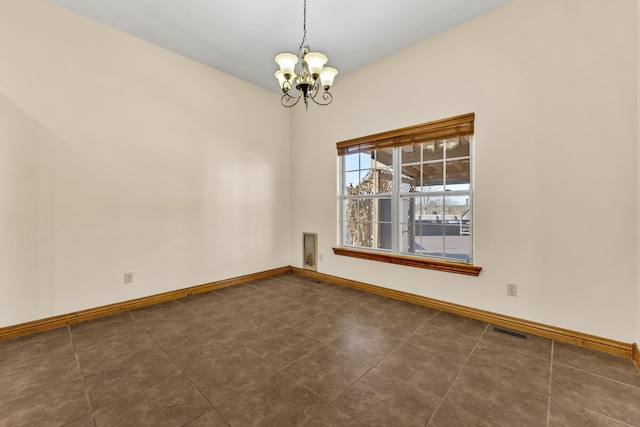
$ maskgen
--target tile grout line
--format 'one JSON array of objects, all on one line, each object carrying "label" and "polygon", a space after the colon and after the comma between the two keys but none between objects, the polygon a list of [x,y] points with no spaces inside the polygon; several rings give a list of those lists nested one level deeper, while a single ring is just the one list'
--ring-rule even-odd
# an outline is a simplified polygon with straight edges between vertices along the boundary
[{"label": "tile grout line", "polygon": [[[302,383],[300,385],[330,405],[339,409],[341,409],[334,404],[344,393],[376,367],[376,364],[371,364],[368,362],[347,353],[341,349],[336,347],[328,342],[316,338],[298,329],[279,320],[267,315],[267,316],[300,333],[319,342],[317,345],[303,355],[276,371],[277,372],[284,372],[285,369],[310,354],[316,351],[321,347],[326,346],[346,356],[361,362],[369,366],[369,368],[361,375],[353,381],[334,400],[330,401],[319,395]],[[356,322],[353,326],[346,331],[342,331],[338,336],[343,334],[356,327],[360,326],[360,324]],[[326,312],[326,308],[313,315],[313,316],[323,313],[332,314]],[[348,414],[347,415],[360,424],[360,421]],[[384,309],[380,311],[381,313]]]},{"label": "tile grout line", "polygon": [[[553,375],[553,367],[556,363],[560,366],[562,366],[582,372],[589,375],[593,375],[599,377],[603,379],[614,381],[620,384],[625,385],[629,385],[633,387],[633,385],[629,384],[610,378],[606,377],[583,370],[567,365],[560,363],[554,361],[555,340],[552,340],[551,357],[551,365],[549,387],[549,403],[547,417],[547,427],[551,426],[551,405],[552,399],[551,395],[552,391]],[[594,410],[587,408],[583,407],[581,408],[589,412],[613,421],[617,423],[621,423],[625,425],[629,425],[629,424]]]},{"label": "tile grout line", "polygon": [[[422,323],[410,334],[406,337],[400,338],[380,332],[381,335],[397,340],[399,344],[385,355],[372,366],[379,369],[378,365],[385,361],[391,354],[396,352],[399,348],[406,345],[413,346],[419,348],[423,348],[410,343],[409,340],[413,335],[420,335],[417,331],[421,329],[425,325],[438,315],[438,312]],[[402,379],[392,375],[395,379],[396,378],[408,384],[412,385]],[[427,349],[423,349],[432,354],[438,355],[437,353],[433,353]],[[370,328],[369,326],[363,325],[359,326],[365,328]],[[414,385],[411,386],[415,387]]]},{"label": "tile grout line", "polygon": [[[166,352],[165,350],[149,332],[142,322],[134,316],[131,311],[127,311],[134,323],[136,323],[149,337],[162,352],[167,358],[176,368],[189,382],[200,395],[210,404],[212,409],[218,413],[222,419],[230,425],[228,421],[222,415],[215,406],[193,382],[189,376],[184,372]],[[207,411],[190,420],[185,424],[187,424],[211,411]],[[187,310],[189,309],[185,307]]]},{"label": "tile grout line", "polygon": [[[275,370],[275,372],[282,372],[289,366],[296,362],[310,353],[318,349],[323,345],[328,344],[313,337],[303,332],[298,330],[291,325],[289,325],[282,321],[271,316],[262,313],[258,313],[264,316],[277,322],[285,327],[290,328],[301,333],[306,336],[313,339],[319,343],[306,353],[295,360],[282,367]],[[195,317],[200,318],[202,317],[197,313],[193,313]],[[185,304],[178,302],[180,304],[188,310],[189,309]],[[221,297],[226,298],[223,294],[217,293]],[[207,401],[215,407],[207,398]]]},{"label": "tile grout line", "polygon": [[[334,349],[343,354],[356,360],[360,360],[360,359],[346,353],[340,349],[333,346],[327,342],[318,339],[294,327],[294,326],[276,318],[266,314],[260,313],[262,315],[277,322],[287,328],[300,333],[305,336],[318,342],[316,345],[304,354],[282,367],[275,370],[274,374],[279,372],[287,375],[284,370],[306,356],[324,346]],[[298,384],[307,390],[329,405],[336,407],[333,401],[328,400],[320,396],[304,384]],[[361,361],[371,367],[364,373],[345,389],[346,391],[375,367],[364,361]],[[227,419],[223,417],[217,409],[205,396],[206,399],[224,420],[227,424],[231,425]],[[315,314],[324,313],[326,309]],[[355,323],[349,330],[357,326]],[[221,298],[226,296],[220,294]],[[360,423],[356,419],[350,416],[350,417]],[[195,316],[200,317],[196,312]],[[191,383],[191,379],[187,376],[187,377]],[[240,396],[245,394],[243,392]],[[197,390],[202,394],[199,389]]]},{"label": "tile grout line", "polygon": [[578,368],[574,366],[558,362],[555,363],[560,366],[577,371],[602,379],[616,383],[621,385],[635,388],[640,389],[640,386],[636,385],[607,376],[583,369]]},{"label": "tile grout line", "polygon": [[623,425],[629,427],[634,427],[634,426],[625,422],[611,417],[591,409],[583,407],[580,407],[584,410],[589,413],[591,413],[611,421],[614,423]]},{"label": "tile grout line", "polygon": [[71,329],[71,325],[67,325],[69,335],[74,351],[74,353],[82,382],[83,392],[84,392],[88,407],[91,420],[94,426],[96,425],[95,416],[91,403],[91,401],[87,390],[84,376],[81,364],[80,363],[75,341]]},{"label": "tile grout line", "polygon": [[316,345],[310,350],[306,353],[294,360],[280,368],[275,370],[275,373],[280,372],[284,372],[285,369],[297,362],[301,359],[325,345],[329,345],[317,340],[315,340],[319,343]]},{"label": "tile grout line", "polygon": [[486,334],[491,325],[488,323],[483,332],[478,339],[475,344],[473,348],[465,359],[452,382],[445,393],[440,400],[439,404],[438,404],[430,418],[426,426],[427,427],[432,423],[442,404],[445,400],[449,394],[456,381],[459,377],[462,371],[477,348],[483,338]]},{"label": "tile grout line", "polygon": [[[385,355],[378,361],[372,364],[365,360],[350,354],[328,342],[325,342],[305,333],[290,325],[287,326],[309,337],[317,340],[320,344],[296,360],[290,363],[280,370],[283,371],[287,367],[296,362],[310,353],[325,345],[349,357],[371,366],[364,373],[348,385],[342,393],[337,398],[332,401],[326,401],[331,405],[335,406],[337,399],[350,389],[354,385],[365,377],[368,373],[372,371],[392,353],[400,347],[408,342],[409,338],[416,333],[422,327],[428,323],[441,312],[437,312],[419,324],[416,328],[409,336],[402,338],[398,338],[381,332],[382,335],[395,339],[400,343],[396,347]],[[340,334],[341,335],[357,327],[371,328],[370,326],[356,322],[352,327]],[[392,377],[414,388],[415,386],[398,377]],[[376,316],[388,309],[397,304],[393,304],[377,312]],[[327,309],[319,311],[319,313],[325,313]],[[360,421],[348,415],[358,422]],[[303,387],[307,388],[304,384]]]}]

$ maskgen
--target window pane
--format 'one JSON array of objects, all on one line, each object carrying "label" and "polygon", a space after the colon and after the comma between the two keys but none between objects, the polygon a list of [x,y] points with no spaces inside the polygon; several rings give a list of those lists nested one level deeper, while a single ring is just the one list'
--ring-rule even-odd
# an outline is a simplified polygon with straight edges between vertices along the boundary
[{"label": "window pane", "polygon": [[402,169],[402,180],[401,191],[406,193],[407,192],[413,192],[420,191],[422,170],[422,165],[418,164],[417,165],[403,166]]},{"label": "window pane", "polygon": [[382,249],[391,250],[392,234],[392,230],[391,223],[383,222],[385,223],[378,223],[377,229],[378,233],[377,244],[377,248]]},{"label": "window pane", "polygon": [[441,224],[443,219],[444,206],[444,201],[443,196],[424,196],[420,197],[403,197],[401,204],[402,205],[400,222],[403,224],[409,224],[413,223],[422,224]]},{"label": "window pane", "polygon": [[344,202],[344,220],[345,224],[350,222],[353,223],[357,222],[358,214],[358,200],[350,199],[345,199]]},{"label": "window pane", "polygon": [[409,238],[403,244],[402,251],[404,252],[420,254],[436,257],[444,257],[444,226],[442,225],[432,224],[434,225],[416,225],[414,228],[413,239]]},{"label": "window pane", "polygon": [[375,151],[371,151],[369,152],[363,152],[359,153],[359,168],[362,169],[368,169],[374,166],[375,164],[374,157],[375,159]]},{"label": "window pane", "polygon": [[431,141],[422,144],[423,157],[423,161],[439,160],[443,158],[443,149],[439,145],[439,141]]},{"label": "window pane", "polygon": [[445,196],[445,202],[446,222],[450,224],[454,224],[461,225],[463,219],[469,221],[470,217],[470,213],[469,198],[466,194],[465,196]]},{"label": "window pane", "polygon": [[344,209],[345,237],[344,242],[346,245],[370,248],[391,249],[392,236],[391,217],[391,198],[372,198],[370,199],[349,199],[345,200]]},{"label": "window pane", "polygon": [[[467,262],[470,260],[471,250],[471,239],[470,235],[460,235],[461,231],[460,226],[454,231],[452,226],[448,233],[450,232],[455,235],[448,234],[445,238],[445,257],[452,258],[462,261]],[[459,234],[454,234],[455,232]]]},{"label": "window pane", "polygon": [[445,147],[446,145],[446,158],[464,157],[468,157],[470,155],[470,151],[469,138],[465,137],[460,138],[446,140]]},{"label": "window pane", "polygon": [[444,179],[443,163],[437,162],[439,163],[428,163],[423,165],[422,183],[419,191],[425,192],[432,191],[443,191],[444,189],[443,185]]},{"label": "window pane", "polygon": [[344,227],[344,237],[343,242],[344,244],[349,246],[353,246],[356,239],[355,232],[353,231],[357,229],[357,224],[356,224],[352,222],[345,222]]},{"label": "window pane", "polygon": [[466,262],[470,261],[471,251],[471,212],[468,196],[445,196],[446,223],[445,228],[445,257],[457,259]]},{"label": "window pane", "polygon": [[[424,196],[420,197],[403,197],[401,203],[400,221],[402,234],[400,243],[401,251],[412,253],[421,253],[425,250],[422,238],[427,231],[432,233],[437,231],[434,227],[438,226],[442,227],[442,214],[444,210],[444,200],[443,196]],[[429,226],[432,228],[423,228]]]},{"label": "window pane", "polygon": [[412,145],[408,145],[400,147],[402,155],[401,159],[403,164],[415,163],[419,163],[423,160],[421,158],[422,144],[414,144]]},{"label": "window pane", "polygon": [[344,174],[345,195],[355,195],[358,191],[357,187],[360,181],[360,176],[358,171],[351,171]]},{"label": "window pane", "polygon": [[385,199],[376,199],[375,203],[376,211],[376,221],[378,221],[377,229],[373,230],[378,234],[374,238],[378,248],[391,250],[392,240],[392,229],[391,225],[392,217],[392,206],[391,199],[383,198]]},{"label": "window pane", "polygon": [[359,172],[359,182],[355,189],[357,194],[363,195],[366,194],[374,194],[374,181],[373,176],[374,172],[370,169],[366,169]]},{"label": "window pane", "polygon": [[373,199],[361,199],[357,201],[357,221],[362,223],[363,222],[368,222],[368,223],[372,222],[374,218],[373,215]]},{"label": "window pane", "polygon": [[[376,182],[375,178],[376,170],[362,170],[358,172],[348,172],[349,176],[345,178],[351,182],[347,182],[346,189],[348,195],[360,195],[373,194],[377,191],[375,191]],[[356,179],[356,175],[358,180],[355,185],[351,186],[351,183]]]},{"label": "window pane", "polygon": [[444,208],[443,203],[444,201],[442,196],[435,196],[433,197],[422,197],[421,200],[420,209],[421,219],[426,222],[430,224],[441,223],[443,218]]},{"label": "window pane", "polygon": [[411,192],[416,191],[417,185],[414,179],[410,177],[403,174],[402,175],[402,176],[400,184],[400,192],[403,193],[407,193]]},{"label": "window pane", "polygon": [[345,245],[364,247],[370,247],[371,243],[371,237],[370,223],[363,223],[347,221],[345,225]]},{"label": "window pane", "polygon": [[349,154],[344,156],[344,163],[345,171],[351,171],[358,170],[360,167],[360,156],[359,152],[354,154]]},{"label": "window pane", "polygon": [[374,194],[387,193],[391,193],[393,186],[393,174],[391,169],[376,169],[373,176],[374,182],[373,184]]},{"label": "window pane", "polygon": [[345,195],[361,195],[385,193],[390,193],[392,190],[392,184],[393,174],[391,169],[367,169],[359,171],[346,172],[344,177],[345,183]]},{"label": "window pane", "polygon": [[416,197],[404,197],[401,201],[400,222],[403,224],[407,224],[412,223],[412,220],[415,215],[415,211]]},{"label": "window pane", "polygon": [[371,223],[367,222],[358,223],[354,222],[346,222],[346,235],[345,244],[352,246],[390,250],[391,248],[391,223],[383,223],[375,222]]},{"label": "window pane", "polygon": [[386,167],[391,168],[393,163],[393,148],[387,148],[385,149],[381,149],[376,151],[376,162],[377,160],[376,168],[384,168]]},{"label": "window pane", "polygon": [[470,190],[470,159],[461,159],[459,160],[448,161],[446,164],[446,187],[450,190]]}]

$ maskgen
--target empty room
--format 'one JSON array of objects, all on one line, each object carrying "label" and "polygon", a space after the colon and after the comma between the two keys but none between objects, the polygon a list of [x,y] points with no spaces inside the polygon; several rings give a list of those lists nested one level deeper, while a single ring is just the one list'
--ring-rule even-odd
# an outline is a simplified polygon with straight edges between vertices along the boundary
[{"label": "empty room", "polygon": [[406,1],[268,0],[244,3],[215,0],[0,0],[0,426],[640,426],[640,111],[640,0],[412,0]]}]

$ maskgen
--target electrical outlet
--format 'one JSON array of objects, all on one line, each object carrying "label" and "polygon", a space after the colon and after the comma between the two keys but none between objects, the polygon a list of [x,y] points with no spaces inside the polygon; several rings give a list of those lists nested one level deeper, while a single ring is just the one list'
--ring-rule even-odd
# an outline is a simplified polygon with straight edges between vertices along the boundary
[{"label": "electrical outlet", "polygon": [[517,295],[517,284],[507,283],[507,295],[510,296],[516,297]]},{"label": "electrical outlet", "polygon": [[132,283],[133,281],[133,273],[131,272],[127,272],[129,273],[124,273],[124,283]]},{"label": "electrical outlet", "polygon": [[319,261],[323,261],[323,255],[321,252],[319,255]]}]

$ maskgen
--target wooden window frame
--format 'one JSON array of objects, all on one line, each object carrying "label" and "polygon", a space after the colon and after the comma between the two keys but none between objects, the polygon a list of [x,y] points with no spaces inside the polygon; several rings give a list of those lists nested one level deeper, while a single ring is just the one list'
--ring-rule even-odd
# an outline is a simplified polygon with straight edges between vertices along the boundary
[{"label": "wooden window frame", "polygon": [[361,151],[386,148],[459,137],[469,136],[474,134],[474,127],[475,113],[470,113],[462,115],[421,124],[352,139],[339,142],[336,144],[339,156]]},{"label": "wooden window frame", "polygon": [[482,267],[471,264],[454,262],[432,258],[412,256],[385,252],[344,247],[334,247],[333,252],[337,255],[388,263],[399,265],[414,267],[473,276],[479,276]]}]

